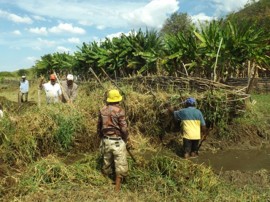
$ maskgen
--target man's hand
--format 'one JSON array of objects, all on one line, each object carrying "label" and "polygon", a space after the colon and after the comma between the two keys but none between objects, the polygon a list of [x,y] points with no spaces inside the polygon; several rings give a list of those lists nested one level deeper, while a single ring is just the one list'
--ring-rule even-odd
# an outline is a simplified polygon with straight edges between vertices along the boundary
[{"label": "man's hand", "polygon": [[166,108],[168,113],[171,114],[173,114],[174,110],[175,112],[174,107],[172,107],[170,103],[165,103],[164,106],[164,108]]},{"label": "man's hand", "polygon": [[207,135],[205,134],[203,134],[201,138],[202,140],[206,140],[207,139]]},{"label": "man's hand", "polygon": [[44,76],[41,76],[40,81],[41,82],[43,83],[45,79]]}]

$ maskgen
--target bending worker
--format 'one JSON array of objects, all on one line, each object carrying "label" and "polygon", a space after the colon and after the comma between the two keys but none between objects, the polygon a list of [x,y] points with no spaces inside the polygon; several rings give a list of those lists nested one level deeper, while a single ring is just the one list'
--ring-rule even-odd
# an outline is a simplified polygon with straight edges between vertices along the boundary
[{"label": "bending worker", "polygon": [[102,173],[105,175],[109,175],[114,173],[112,169],[114,163],[115,173],[115,189],[117,192],[120,191],[121,183],[123,177],[127,176],[128,170],[126,143],[128,139],[127,122],[126,123],[125,111],[120,107],[119,102],[123,99],[118,90],[110,90],[107,95],[107,105],[102,108],[99,113],[97,129],[98,134],[101,139],[101,148],[103,155],[103,162]]},{"label": "bending worker", "polygon": [[75,83],[74,82],[74,76],[72,74],[68,74],[66,80],[61,83],[63,93],[62,91],[62,93],[63,97],[62,95],[62,101],[65,103],[73,103],[75,100],[77,96],[78,85]]},{"label": "bending worker", "polygon": [[181,121],[181,125],[183,136],[183,141],[184,157],[185,159],[189,158],[193,158],[198,156],[198,148],[199,142],[201,138],[201,131],[202,129],[202,134],[205,134],[206,130],[205,123],[202,113],[200,110],[195,108],[196,102],[197,101],[193,98],[188,98],[185,102],[186,108],[175,111],[174,112],[172,108],[167,109],[172,113],[173,113],[174,117],[177,121]]}]

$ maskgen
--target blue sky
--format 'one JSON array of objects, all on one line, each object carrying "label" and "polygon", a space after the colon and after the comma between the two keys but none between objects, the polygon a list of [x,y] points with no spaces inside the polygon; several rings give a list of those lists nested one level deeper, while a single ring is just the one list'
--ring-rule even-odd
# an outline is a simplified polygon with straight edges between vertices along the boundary
[{"label": "blue sky", "polygon": [[172,13],[177,11],[188,13],[195,22],[199,20],[210,20],[214,18],[223,16],[233,11],[236,11],[244,7],[248,0],[45,0],[0,0],[0,50],[1,54],[0,65],[0,71],[12,71],[30,68],[42,56],[49,53],[60,52],[68,52],[71,54],[75,51],[85,42],[99,41],[107,37],[119,36],[121,32],[126,34],[131,30],[137,30],[140,28],[149,28],[159,30],[164,22]]}]

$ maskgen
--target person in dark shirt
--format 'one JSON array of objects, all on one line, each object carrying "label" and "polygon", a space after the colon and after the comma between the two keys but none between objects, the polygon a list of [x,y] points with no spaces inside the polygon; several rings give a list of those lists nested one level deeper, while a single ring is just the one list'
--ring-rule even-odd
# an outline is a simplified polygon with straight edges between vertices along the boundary
[{"label": "person in dark shirt", "polygon": [[122,179],[127,176],[128,170],[127,153],[126,144],[128,140],[128,134],[126,118],[124,108],[123,110],[119,104],[119,102],[123,99],[118,90],[110,90],[107,95],[107,105],[102,108],[99,112],[97,128],[97,132],[101,141],[101,150],[103,157],[103,161],[102,174],[107,175],[112,174],[113,168],[112,170],[113,163],[115,168],[115,189],[118,193],[120,191],[121,183]]},{"label": "person in dark shirt", "polygon": [[198,156],[198,148],[199,142],[201,138],[201,131],[204,135],[206,131],[205,121],[201,111],[195,107],[196,103],[196,102],[195,98],[189,97],[191,98],[186,99],[185,103],[186,107],[177,111],[175,111],[171,108],[169,108],[169,110],[177,121],[181,121],[181,125],[183,138],[184,158],[188,158],[192,157],[193,158]]}]

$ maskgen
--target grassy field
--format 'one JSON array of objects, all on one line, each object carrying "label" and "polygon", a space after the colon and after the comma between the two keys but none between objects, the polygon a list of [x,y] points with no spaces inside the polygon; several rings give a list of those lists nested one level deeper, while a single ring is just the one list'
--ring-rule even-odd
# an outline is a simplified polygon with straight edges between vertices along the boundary
[{"label": "grassy field", "polygon": [[[37,83],[32,83],[29,95],[30,103],[24,103],[19,107],[17,101],[18,86],[10,85],[0,91],[1,102],[4,106],[5,118],[1,121],[0,132],[0,154],[1,158],[0,175],[1,179],[0,186],[0,197],[2,201],[148,201],[259,201],[270,201],[270,191],[269,184],[263,187],[250,185],[240,186],[224,180],[222,176],[215,174],[211,168],[204,165],[195,164],[191,161],[182,159],[172,149],[162,146],[159,138],[161,132],[164,132],[159,119],[161,103],[166,102],[168,97],[175,95],[167,92],[157,92],[158,103],[151,94],[144,94],[133,91],[130,87],[124,87],[127,96],[125,100],[129,121],[129,128],[134,148],[133,153],[138,163],[133,162],[131,158],[128,159],[130,170],[129,175],[124,183],[120,194],[114,193],[114,186],[111,179],[103,177],[100,172],[101,161],[98,149],[98,140],[96,134],[97,111],[102,105],[104,90],[88,84],[81,85],[78,99],[73,106],[63,104],[49,105],[45,104],[44,93],[41,94],[42,102],[38,108],[38,92]],[[249,102],[247,112],[243,117],[236,119],[236,123],[253,126],[257,124],[267,135],[269,119],[267,116],[269,95],[252,95],[253,104]],[[269,171],[261,174],[264,179],[269,180]],[[111,84],[104,83],[105,87],[112,88]],[[170,133],[166,131],[166,136]]]}]

